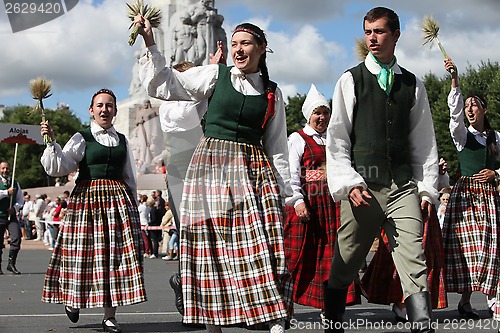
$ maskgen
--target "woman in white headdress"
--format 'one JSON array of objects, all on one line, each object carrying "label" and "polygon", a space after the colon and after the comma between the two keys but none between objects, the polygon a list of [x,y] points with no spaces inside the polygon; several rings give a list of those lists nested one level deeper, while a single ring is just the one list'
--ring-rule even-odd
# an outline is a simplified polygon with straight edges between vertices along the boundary
[{"label": "woman in white headdress", "polygon": [[[302,107],[302,111],[307,123],[304,128],[291,134],[288,140],[291,177],[291,183],[293,190],[293,196],[287,199],[287,216],[285,226],[285,247],[287,264],[294,281],[294,302],[323,310],[323,282],[328,280],[337,229],[340,225],[339,212],[339,204],[334,202],[328,189],[325,164],[326,160],[325,146],[327,129],[331,114],[330,105],[324,96],[312,84]],[[352,285],[347,296],[347,304],[359,304],[361,300]]]}]

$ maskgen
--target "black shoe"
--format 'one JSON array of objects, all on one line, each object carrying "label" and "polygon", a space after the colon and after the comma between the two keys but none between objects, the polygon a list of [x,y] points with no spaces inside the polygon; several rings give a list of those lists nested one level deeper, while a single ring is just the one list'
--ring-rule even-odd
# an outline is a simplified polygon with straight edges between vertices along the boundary
[{"label": "black shoe", "polygon": [[[470,302],[468,302],[464,304],[460,304],[460,301],[457,308],[460,315],[465,318],[474,320],[478,320],[481,318],[480,317],[477,312],[473,311]],[[465,308],[468,304],[471,308],[470,310]]]},{"label": "black shoe", "polygon": [[3,275],[4,274],[2,270],[1,269],[0,267],[0,275]]},{"label": "black shoe", "polygon": [[122,331],[114,317],[110,317],[112,318],[104,319],[103,318],[102,325],[104,332],[121,333]]},{"label": "black shoe", "polygon": [[172,275],[169,281],[170,285],[174,291],[175,295],[175,304],[178,311],[181,315],[184,315],[184,309],[183,298],[182,289],[181,278],[179,273],[175,273],[177,274]]},{"label": "black shoe", "polygon": [[9,262],[8,267],[7,265],[7,270],[13,273],[14,274],[18,275],[22,273],[20,272],[19,272],[15,266],[16,265]]},{"label": "black shoe", "polygon": [[[75,309],[67,306],[65,306],[65,312],[67,316],[70,320],[71,322],[76,323],[79,321],[79,309]],[[71,311],[72,310],[74,311]]]}]

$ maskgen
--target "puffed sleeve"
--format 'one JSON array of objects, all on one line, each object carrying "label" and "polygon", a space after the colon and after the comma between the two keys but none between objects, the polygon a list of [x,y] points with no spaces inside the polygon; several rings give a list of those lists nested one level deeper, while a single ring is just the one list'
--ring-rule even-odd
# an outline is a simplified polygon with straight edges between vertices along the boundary
[{"label": "puffed sleeve", "polygon": [[62,149],[60,145],[55,141],[47,145],[41,157],[40,161],[46,173],[50,176],[55,177],[64,176],[76,171],[77,171],[79,162],[83,159],[86,145],[84,138],[80,133],[75,133]]}]

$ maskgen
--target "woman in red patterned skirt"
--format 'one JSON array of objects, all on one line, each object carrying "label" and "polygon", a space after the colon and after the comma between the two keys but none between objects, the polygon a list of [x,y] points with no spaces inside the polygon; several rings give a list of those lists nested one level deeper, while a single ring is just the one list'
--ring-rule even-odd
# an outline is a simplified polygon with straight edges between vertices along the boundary
[{"label": "woman in red patterned skirt", "polygon": [[[332,255],[334,250],[336,231],[340,225],[339,212],[339,203],[334,202],[328,189],[325,170],[325,153],[326,131],[330,118],[331,113],[328,101],[312,84],[302,107],[302,112],[307,122],[304,128],[290,135],[288,142],[291,177],[291,184],[294,192],[293,196],[287,199],[287,215],[284,228],[285,232],[285,250],[288,268],[294,280],[294,291],[293,298],[296,303],[323,309],[323,283],[328,280]],[[347,304],[360,304],[360,295],[355,293],[354,283],[350,288],[347,297]]]},{"label": "woman in red patterned skirt", "polygon": [[73,135],[63,148],[54,140],[54,132],[47,122],[41,123],[41,133],[49,135],[52,141],[47,146],[41,158],[41,162],[47,174],[54,176],[62,176],[80,170],[75,187],[70,196],[66,214],[51,256],[45,279],[42,297],[43,302],[64,304],[66,313],[70,320],[75,323],[79,320],[79,311],[83,308],[104,308],[103,328],[105,332],[122,332],[115,318],[117,306],[130,305],[146,301],[143,273],[143,247],[137,203],[135,171],[133,165],[133,156],[125,136],[117,132],[111,123],[116,113],[116,98],[113,92],[107,89],[101,89],[93,95],[89,111],[93,118],[90,127]]}]

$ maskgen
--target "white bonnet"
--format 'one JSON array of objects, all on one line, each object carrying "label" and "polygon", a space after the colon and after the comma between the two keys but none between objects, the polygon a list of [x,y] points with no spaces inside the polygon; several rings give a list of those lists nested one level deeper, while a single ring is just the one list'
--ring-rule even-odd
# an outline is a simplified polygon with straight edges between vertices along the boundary
[{"label": "white bonnet", "polygon": [[324,95],[319,92],[314,84],[311,84],[311,87],[302,106],[302,113],[308,123],[313,111],[318,107],[322,106],[326,106],[330,111],[330,106],[327,100]]}]

